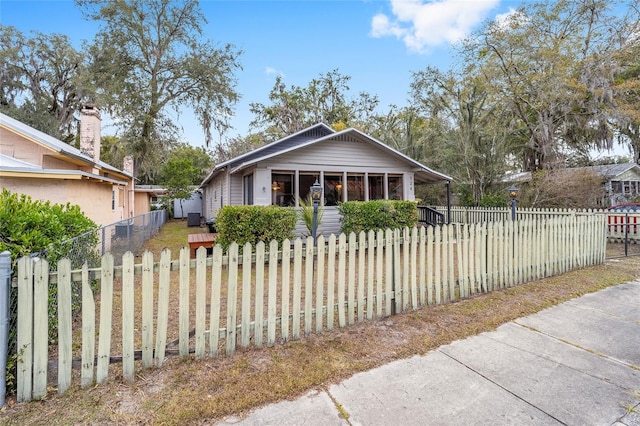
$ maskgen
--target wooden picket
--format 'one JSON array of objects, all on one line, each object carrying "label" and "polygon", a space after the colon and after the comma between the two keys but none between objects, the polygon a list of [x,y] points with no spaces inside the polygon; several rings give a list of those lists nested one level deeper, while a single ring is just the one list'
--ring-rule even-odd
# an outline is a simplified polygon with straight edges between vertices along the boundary
[{"label": "wooden picket", "polygon": [[[18,346],[21,355],[18,360],[18,401],[24,401],[44,396],[47,388],[48,344],[47,304],[49,286],[57,286],[58,324],[58,392],[64,392],[72,383],[72,357],[74,344],[71,299],[71,283],[80,283],[82,288],[81,365],[80,385],[87,386],[107,381],[111,356],[122,355],[122,378],[129,382],[134,381],[137,356],[141,358],[141,368],[161,367],[167,354],[169,325],[176,324],[179,356],[217,356],[221,350],[230,357],[240,347],[275,345],[278,335],[282,342],[356,323],[500,289],[603,262],[605,252],[607,220],[605,216],[567,214],[550,218],[530,217],[517,221],[444,225],[440,227],[391,230],[319,238],[314,246],[313,239],[285,241],[280,246],[274,241],[256,246],[231,244],[226,253],[216,245],[209,258],[204,248],[198,249],[194,260],[186,247],[180,251],[178,261],[171,261],[171,252],[165,249],[156,263],[151,253],[144,253],[138,266],[132,253],[125,254],[120,267],[114,267],[114,257],[106,253],[99,269],[71,271],[69,260],[63,259],[58,263],[56,272],[49,272],[47,261],[24,257],[18,261]],[[121,293],[122,318],[112,318],[116,284]],[[121,327],[122,342],[117,342],[119,354],[113,354],[112,329]],[[99,297],[94,297],[91,286],[94,281],[99,283]],[[171,294],[177,294],[179,299],[171,304]],[[170,312],[169,303],[178,310]],[[141,346],[138,356],[135,345]]]}]

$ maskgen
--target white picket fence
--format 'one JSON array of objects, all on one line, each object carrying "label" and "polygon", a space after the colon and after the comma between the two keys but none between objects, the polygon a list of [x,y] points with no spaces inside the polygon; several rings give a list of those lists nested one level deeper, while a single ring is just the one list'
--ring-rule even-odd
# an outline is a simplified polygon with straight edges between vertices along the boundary
[{"label": "white picket fence", "polygon": [[[276,242],[240,248],[234,242],[225,255],[219,246],[214,247],[212,256],[207,257],[205,248],[198,249],[196,260],[191,258],[188,248],[181,249],[178,260],[171,260],[170,250],[163,251],[158,262],[149,251],[143,254],[138,265],[130,252],[122,256],[122,266],[115,267],[111,254],[103,255],[101,268],[71,271],[69,260],[62,259],[51,273],[47,261],[24,257],[18,261],[18,401],[26,401],[46,395],[49,362],[57,359],[57,389],[61,394],[72,384],[73,347],[81,347],[80,384],[84,386],[105,382],[109,373],[111,356],[122,355],[122,375],[125,381],[134,381],[136,352],[141,353],[141,368],[160,367],[167,356],[168,330],[174,325],[179,355],[185,357],[192,353],[198,358],[224,353],[229,356],[239,347],[272,345],[314,332],[321,332],[430,305],[443,303],[604,262],[606,241],[606,218],[601,215],[567,215],[546,220],[532,219],[491,223],[408,229],[346,236],[319,237],[315,250],[312,239],[285,241],[280,251]],[[47,306],[52,285],[57,289],[58,325],[57,354],[51,354],[48,342]],[[82,287],[81,325],[75,324],[72,316],[71,295],[72,282],[80,282]],[[114,300],[121,300],[121,318],[113,318]],[[113,345],[112,333],[119,327],[121,342]],[[91,280],[97,280],[100,290],[96,297],[91,290]],[[171,288],[176,286],[178,303],[170,303]],[[118,346],[119,352],[113,353],[113,346]]]},{"label": "white picket fence", "polygon": [[[451,223],[463,223],[467,224],[488,222],[509,221],[512,219],[512,211],[510,207],[475,207],[451,206]],[[604,211],[593,209],[570,209],[548,208],[524,208],[516,207],[516,219],[519,220],[538,218],[549,219],[560,216],[585,215],[590,215]],[[435,209],[446,214],[447,206],[439,206]]]},{"label": "white picket fence", "polygon": [[[592,209],[559,209],[537,208],[521,208],[517,207],[516,212],[516,220],[535,219],[548,219],[560,216],[577,216],[599,214],[606,216],[608,225],[607,230],[607,237],[609,242],[620,242],[626,240],[633,243],[640,243],[640,212],[631,210],[627,211],[616,211]],[[451,207],[451,223],[470,224],[511,220],[512,210],[507,207],[458,207]],[[446,206],[440,206],[435,208],[446,215],[447,210]]]}]

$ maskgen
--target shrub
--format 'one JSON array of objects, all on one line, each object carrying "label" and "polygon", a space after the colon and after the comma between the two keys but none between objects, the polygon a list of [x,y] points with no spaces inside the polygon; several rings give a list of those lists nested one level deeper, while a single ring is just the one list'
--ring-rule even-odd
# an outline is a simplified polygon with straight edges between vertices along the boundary
[{"label": "shrub", "polygon": [[495,193],[486,193],[481,199],[479,205],[481,207],[504,207],[509,205],[509,201],[506,192],[505,194]]},{"label": "shrub", "polygon": [[532,181],[521,185],[518,197],[518,206],[540,208],[598,208],[601,201],[605,195],[604,190],[603,178],[592,171],[587,169],[555,169],[553,170],[540,170],[532,174]]},{"label": "shrub", "polygon": [[297,219],[296,209],[276,206],[242,206],[226,206],[220,209],[217,216],[215,225],[218,232],[217,244],[221,244],[224,250],[227,250],[230,244],[235,241],[241,247],[248,242],[255,246],[259,241],[263,241],[267,244],[273,239],[280,243],[285,239],[294,237],[294,231]]},{"label": "shrub", "polygon": [[63,205],[35,200],[28,196],[14,194],[4,188],[0,194],[0,251],[8,250],[12,256],[12,262],[20,257],[34,253],[50,252],[46,259],[53,265],[59,260],[67,255],[66,251],[60,248],[58,244],[89,231],[97,229],[97,225],[90,219],[84,215],[78,206],[69,204]]},{"label": "shrub", "polygon": [[[301,198],[298,199],[299,201],[300,210],[298,212],[298,216],[299,220],[303,222],[308,231],[308,235],[311,236],[313,232],[313,216],[314,210],[313,201],[310,194],[306,200]],[[324,213],[324,209],[322,205],[319,205],[317,209],[316,222],[316,226],[319,227],[322,222]]]},{"label": "shrub", "polygon": [[[11,253],[12,260],[35,253],[40,253],[46,257],[51,267],[55,268],[58,260],[64,257],[70,257],[74,251],[88,255],[92,252],[98,239],[91,233],[80,244],[61,243],[77,236],[96,229],[97,225],[83,214],[78,206],[69,204],[63,205],[33,200],[29,196],[14,194],[4,188],[0,194],[0,252],[7,250]],[[11,309],[9,354],[7,361],[7,387],[10,392],[15,390],[15,373],[17,357],[16,334],[17,309]],[[57,285],[51,285],[49,289],[49,340],[55,341],[57,334]],[[72,300],[74,311],[78,311],[80,298],[79,289],[72,289],[75,296]],[[11,291],[11,306],[17,306],[17,291]]]},{"label": "shrub", "polygon": [[340,204],[338,208],[341,215],[341,232],[348,234],[352,232],[358,233],[362,231],[385,229],[401,229],[405,227],[412,227],[416,225],[418,220],[417,207],[417,203],[410,201],[378,200],[365,202],[355,201],[351,201]]}]

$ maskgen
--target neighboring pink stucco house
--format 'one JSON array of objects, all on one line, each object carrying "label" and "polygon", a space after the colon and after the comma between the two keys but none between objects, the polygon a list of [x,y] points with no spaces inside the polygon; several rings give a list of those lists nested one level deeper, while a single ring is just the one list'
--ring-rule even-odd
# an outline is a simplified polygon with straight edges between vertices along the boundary
[{"label": "neighboring pink stucco house", "polygon": [[[61,204],[71,203],[79,205],[83,212],[101,226],[129,218],[138,213],[135,208],[135,194],[132,159],[127,158],[122,170],[100,161],[100,128],[101,120],[99,110],[91,105],[85,105],[81,112],[80,149],[74,147],[35,129],[19,121],[0,113],[0,186],[13,192],[28,195],[35,199]],[[148,197],[147,193],[142,193],[142,197]]]}]

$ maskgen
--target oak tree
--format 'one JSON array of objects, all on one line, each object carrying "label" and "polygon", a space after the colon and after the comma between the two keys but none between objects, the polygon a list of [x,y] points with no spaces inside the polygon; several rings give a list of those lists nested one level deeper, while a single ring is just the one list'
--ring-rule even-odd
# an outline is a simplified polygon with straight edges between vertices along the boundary
[{"label": "oak tree", "polygon": [[465,42],[464,51],[473,73],[485,75],[486,87],[498,94],[508,107],[509,116],[505,116],[505,121],[519,139],[522,169],[531,171],[563,165],[563,150],[611,147],[614,133],[610,122],[615,106],[611,87],[613,74],[617,66],[616,57],[623,41],[630,42],[628,18],[617,14],[616,3],[608,0],[560,0],[556,2],[538,2],[524,3],[516,11],[501,19],[489,22]]},{"label": "oak tree", "polygon": [[281,76],[277,76],[275,83],[269,94],[270,105],[256,102],[250,104],[250,110],[255,117],[251,124],[252,128],[262,130],[267,138],[267,142],[273,141],[318,123],[324,123],[330,126],[347,127],[356,127],[373,114],[379,102],[377,96],[362,92],[352,98],[348,97],[350,88],[348,84],[351,77],[342,74],[336,69],[327,73],[321,73],[319,77],[312,79],[306,87],[295,86],[287,87]]},{"label": "oak tree", "polygon": [[85,58],[82,52],[75,50],[67,36],[58,34],[43,34],[35,31],[30,38],[13,27],[0,25],[0,111],[41,131],[68,142],[73,142],[77,132],[77,120],[75,115],[80,109],[82,103],[90,94],[81,82],[85,70]]},{"label": "oak tree", "polygon": [[232,114],[232,109],[239,96],[235,89],[236,82],[234,74],[240,67],[238,59],[241,52],[230,45],[220,46],[203,38],[203,24],[207,22],[196,0],[178,1],[166,0],[150,1],[138,0],[75,0],[86,16],[101,23],[101,27],[89,48],[93,81],[98,93],[98,104],[105,108],[121,131],[120,135],[129,153],[134,156],[134,175],[143,182],[152,180],[157,176],[160,162],[166,155],[168,147],[179,138],[179,115],[186,109],[191,109],[195,114],[205,134],[207,143],[211,141],[213,129],[223,133],[229,126],[228,119]]}]

